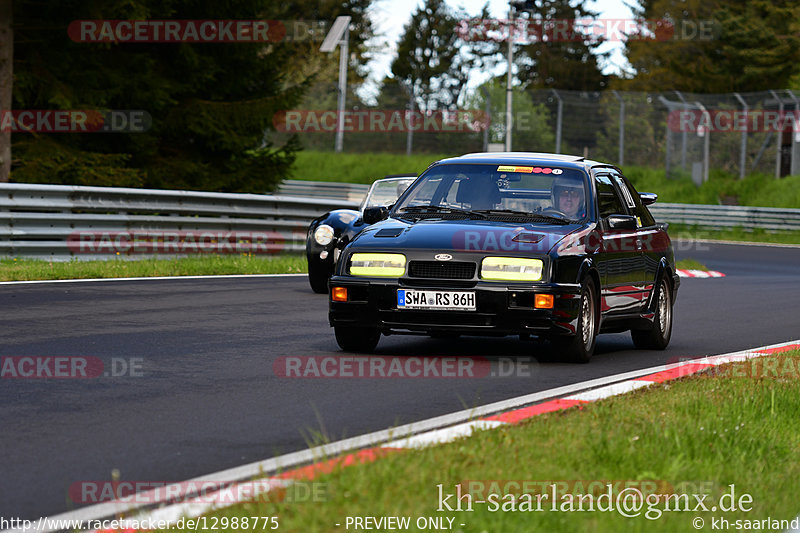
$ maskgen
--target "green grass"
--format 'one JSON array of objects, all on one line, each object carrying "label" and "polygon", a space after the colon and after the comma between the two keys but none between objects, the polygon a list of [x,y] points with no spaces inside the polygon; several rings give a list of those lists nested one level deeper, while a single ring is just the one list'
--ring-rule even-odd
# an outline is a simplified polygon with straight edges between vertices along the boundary
[{"label": "green grass", "polygon": [[687,258],[676,262],[676,268],[681,269],[709,271],[708,267],[696,260]]},{"label": "green grass", "polygon": [[776,180],[773,176],[762,174],[750,175],[741,180],[730,174],[720,171],[710,171],[709,181],[696,188],[689,176],[667,179],[664,170],[632,166],[623,168],[625,174],[640,192],[653,192],[659,194],[659,202],[701,204],[719,204],[734,201],[739,205],[770,207],[800,208],[800,176],[791,176]]},{"label": "green grass", "polygon": [[83,261],[55,262],[26,259],[0,259],[0,281],[104,278],[205,275],[302,273],[308,271],[305,255],[286,255],[274,256],[220,255],[201,256],[173,259],[143,259],[135,260],[113,259],[102,261]]},{"label": "green grass", "polygon": [[695,240],[722,240],[748,242],[783,244],[795,244],[800,245],[800,231],[794,231],[776,232],[756,229],[751,231],[746,231],[740,228],[734,228],[722,230],[715,230],[680,224],[669,224],[669,234],[672,239]]},{"label": "green grass", "polygon": [[[473,532],[682,532],[693,531],[692,518],[703,517],[708,531],[713,517],[723,517],[732,522],[737,519],[793,519],[799,511],[796,490],[800,467],[800,435],[795,431],[800,414],[800,354],[797,350],[768,358],[778,371],[761,377],[742,377],[752,363],[742,363],[716,375],[692,376],[564,411],[542,415],[521,424],[485,431],[445,445],[387,455],[374,462],[346,467],[314,479],[325,487],[326,502],[250,502],[212,513],[218,517],[249,516],[278,516],[282,532],[344,531],[346,516],[443,516],[456,518],[454,531]],[[542,511],[490,511],[487,504],[475,504],[472,511],[437,512],[439,483],[447,493],[455,493],[455,485],[469,480],[505,480],[550,482],[586,480],[627,481],[671,486],[689,493],[690,510],[697,504],[691,494],[709,494],[705,502],[710,510],[733,483],[737,501],[745,493],[752,496],[751,512],[666,512],[656,520],[623,517],[615,512],[551,511],[546,499]],[[766,359],[758,360],[763,369],[770,368]]]},{"label": "green grass", "polygon": [[297,155],[292,174],[292,179],[370,184],[375,180],[390,174],[414,173],[418,174],[425,170],[429,164],[440,159],[462,154],[413,154],[409,156],[401,154],[379,153],[366,153],[362,154],[309,151],[300,151]]}]

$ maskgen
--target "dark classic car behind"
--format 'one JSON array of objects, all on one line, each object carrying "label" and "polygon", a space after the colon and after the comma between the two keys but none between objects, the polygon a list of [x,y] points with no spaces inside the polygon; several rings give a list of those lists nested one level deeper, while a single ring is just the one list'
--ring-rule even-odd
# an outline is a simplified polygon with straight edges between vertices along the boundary
[{"label": "dark classic car behind", "polygon": [[364,211],[366,227],[344,249],[329,283],[329,319],[340,347],[346,351],[373,351],[382,334],[461,335],[535,335],[549,339],[569,361],[586,362],[592,357],[598,333],[630,330],[636,347],[664,350],[671,337],[673,305],[680,282],[676,273],[672,246],[664,225],[656,223],[646,206],[656,201],[656,194],[637,193],[617,167],[574,156],[531,153],[480,153],[442,160],[430,166],[390,209],[375,207]]},{"label": "dark classic car behind", "polygon": [[363,210],[368,207],[392,205],[402,193],[417,177],[412,174],[399,174],[376,180],[370,187],[358,211],[349,209],[341,209],[330,211],[312,221],[308,228],[306,246],[309,284],[314,292],[323,294],[328,292],[328,280],[333,272],[341,250],[362,230],[367,226],[363,219]]}]

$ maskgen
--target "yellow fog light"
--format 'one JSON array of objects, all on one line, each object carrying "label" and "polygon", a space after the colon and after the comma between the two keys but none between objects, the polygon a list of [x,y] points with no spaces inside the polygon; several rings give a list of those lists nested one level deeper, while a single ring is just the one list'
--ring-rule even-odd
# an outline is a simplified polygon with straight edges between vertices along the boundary
[{"label": "yellow fog light", "polygon": [[518,258],[504,257],[487,257],[483,259],[481,267],[481,277],[488,280],[509,281],[538,281],[542,279],[543,261],[539,259]]},{"label": "yellow fog light", "polygon": [[354,253],[351,258],[350,267],[349,271],[351,275],[358,276],[389,277],[398,277],[403,275],[405,271],[406,257],[402,254],[361,253]]}]

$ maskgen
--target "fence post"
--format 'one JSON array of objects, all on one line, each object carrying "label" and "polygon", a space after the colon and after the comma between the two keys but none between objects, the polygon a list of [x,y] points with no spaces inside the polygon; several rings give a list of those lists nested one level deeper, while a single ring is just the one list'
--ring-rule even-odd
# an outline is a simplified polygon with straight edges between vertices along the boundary
[{"label": "fence post", "polygon": [[491,97],[489,92],[485,86],[481,86],[481,92],[485,99],[485,118],[483,136],[483,153],[488,151],[489,136],[489,132],[491,124]]},{"label": "fence post", "polygon": [[554,94],[558,101],[557,108],[556,140],[555,153],[561,153],[561,144],[562,124],[563,102],[561,98],[556,89],[551,89],[551,92]]},{"label": "fence post", "polygon": [[617,90],[611,90],[618,100],[620,105],[619,120],[619,140],[618,161],[617,163],[619,167],[624,164],[624,139],[625,125],[624,127],[625,119],[625,105],[624,101]]},{"label": "fence post", "polygon": [[[684,131],[682,133],[682,137],[681,168],[685,171],[687,168],[686,162],[687,156],[687,138],[688,132]],[[675,90],[675,93],[684,105],[684,111],[688,110],[689,106],[683,96],[679,91]]]},{"label": "fence post", "polygon": [[[776,133],[776,158],[775,175],[775,179],[780,179],[781,154],[782,130],[777,132]],[[781,118],[781,122],[782,124],[784,110],[783,101],[777,94],[773,89],[769,91],[778,102],[779,110],[779,115]]]},{"label": "fence post", "polygon": [[666,152],[665,175],[668,180],[670,177],[671,166],[672,148],[672,138],[670,134],[670,128],[667,122],[666,129]]},{"label": "fence post", "polygon": [[413,130],[411,122],[413,120],[414,106],[414,101],[413,84],[409,82],[408,93],[409,91],[408,115],[408,119],[406,122],[408,127],[406,143],[406,155],[409,156],[412,154],[413,140]]},{"label": "fence post", "polygon": [[[746,156],[747,144],[747,127],[746,125],[741,133],[740,156],[740,166],[739,179],[743,179],[745,175]],[[738,92],[733,92],[734,95],[742,105],[745,115],[745,124],[747,124],[747,117],[749,109],[748,105]]]},{"label": "fence post", "polygon": [[669,123],[669,114],[673,108],[673,104],[662,95],[658,95],[658,100],[665,106],[668,117],[665,123],[666,157],[665,160],[665,176],[668,180],[670,178],[671,168],[672,146],[672,138]]},{"label": "fence post", "polygon": [[786,89],[787,92],[794,102],[792,126],[791,161],[790,174],[795,175],[800,174],[800,150],[798,150],[798,135],[800,135],[800,128],[798,128],[798,119],[800,116],[800,102],[793,92],[792,90]]},{"label": "fence post", "polygon": [[340,153],[343,149],[344,118],[344,111],[346,99],[347,83],[347,64],[348,58],[349,28],[346,28],[342,39],[339,43],[340,51],[339,76],[338,95],[337,110],[338,108],[337,127],[335,142],[335,152]]},{"label": "fence post", "polygon": [[710,114],[703,105],[703,104],[698,101],[694,102],[701,110],[705,118],[705,122],[708,126],[703,129],[704,136],[703,163],[703,183],[707,182],[709,178],[710,156],[710,146],[711,118]]},{"label": "fence post", "polygon": [[513,7],[509,7],[508,45],[507,54],[507,62],[508,66],[506,94],[506,121],[505,144],[505,150],[508,152],[512,151],[513,103],[512,81],[513,75],[513,36],[514,30]]}]

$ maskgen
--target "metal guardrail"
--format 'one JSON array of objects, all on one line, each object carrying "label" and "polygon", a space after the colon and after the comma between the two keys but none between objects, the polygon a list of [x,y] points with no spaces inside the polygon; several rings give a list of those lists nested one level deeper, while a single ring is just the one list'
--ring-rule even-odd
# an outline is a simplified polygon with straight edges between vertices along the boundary
[{"label": "metal guardrail", "polygon": [[657,203],[648,207],[656,220],[672,223],[680,223],[689,225],[715,229],[725,229],[738,227],[745,230],[759,229],[773,231],[781,231],[800,230],[800,209],[738,206],[661,203]]},{"label": "metal guardrail", "polygon": [[369,189],[370,185],[332,182],[322,182],[298,180],[287,180],[282,183],[278,189],[278,194],[282,195],[303,197],[310,198],[320,198],[337,199],[360,202],[365,196]]},{"label": "metal guardrail", "polygon": [[300,252],[305,250],[306,231],[311,220],[332,209],[343,208],[357,209],[360,203],[343,200],[260,195],[121,188],[0,183],[0,257],[27,257],[58,260],[77,259],[106,259],[112,256],[141,257],[151,256],[168,257],[203,252],[247,253]]},{"label": "metal guardrail", "polygon": [[[141,189],[0,183],[0,257],[28,257],[58,260],[77,259],[106,259],[111,256],[136,257],[156,256],[167,257],[206,252],[247,253],[304,252],[307,226],[311,220],[332,209],[343,208],[357,209],[360,201],[342,199]],[[718,229],[738,227],[745,229],[800,230],[800,209],[657,203],[650,207],[656,220]]]}]

